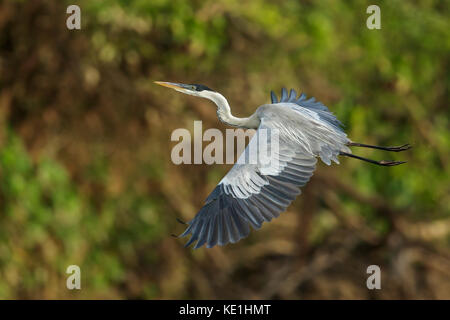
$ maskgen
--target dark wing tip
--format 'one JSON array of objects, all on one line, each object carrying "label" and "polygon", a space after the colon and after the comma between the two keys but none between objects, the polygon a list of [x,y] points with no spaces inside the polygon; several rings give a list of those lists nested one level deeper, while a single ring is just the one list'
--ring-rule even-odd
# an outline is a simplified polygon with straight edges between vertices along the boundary
[{"label": "dark wing tip", "polygon": [[240,213],[241,206],[236,205],[238,200],[223,192],[223,187],[219,184],[211,194],[214,194],[195,217],[189,224],[188,228],[179,237],[184,237],[191,233],[191,237],[184,246],[187,247],[197,241],[194,247],[196,249],[204,245],[208,248],[212,248],[216,245],[223,246],[229,243],[235,243],[249,234],[250,230],[249,224],[253,224],[250,218],[246,217],[245,213]]},{"label": "dark wing tip", "polygon": [[288,97],[288,93],[286,88],[284,86],[281,91],[281,95],[280,102],[284,102],[286,101]]},{"label": "dark wing tip", "polygon": [[275,93],[273,92],[275,91],[271,91],[271,101],[274,105],[274,103],[278,103],[278,99]]}]

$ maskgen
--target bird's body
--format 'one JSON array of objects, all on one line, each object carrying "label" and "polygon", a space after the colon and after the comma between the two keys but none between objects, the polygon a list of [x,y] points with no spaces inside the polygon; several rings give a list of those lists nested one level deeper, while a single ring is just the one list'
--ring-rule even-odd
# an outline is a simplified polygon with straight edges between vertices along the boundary
[{"label": "bird's body", "polygon": [[[223,122],[232,126],[257,130],[237,162],[207,198],[204,206],[195,217],[181,236],[192,235],[186,246],[196,241],[195,249],[204,245],[209,247],[234,243],[247,236],[251,226],[255,229],[259,229],[264,221],[268,222],[285,210],[301,191],[300,190],[309,180],[315,169],[318,157],[329,166],[332,161],[338,163],[338,155],[353,156],[348,146],[355,145],[380,148],[391,151],[407,150],[409,146],[387,148],[353,143],[343,130],[340,122],[324,105],[313,98],[307,99],[303,93],[299,98],[292,88],[289,94],[283,87],[280,100],[271,92],[272,103],[260,106],[253,115],[247,118],[238,118],[233,116],[227,100],[220,94],[204,86],[199,91],[197,86],[159,82],[157,83],[191,95],[207,98],[216,104],[218,117]],[[267,142],[267,148],[273,151],[267,160],[267,152],[263,152],[258,141]],[[378,162],[363,158],[361,159],[383,165],[395,165],[401,162]],[[247,161],[254,155],[257,162]],[[276,149],[273,141],[276,141]]]}]

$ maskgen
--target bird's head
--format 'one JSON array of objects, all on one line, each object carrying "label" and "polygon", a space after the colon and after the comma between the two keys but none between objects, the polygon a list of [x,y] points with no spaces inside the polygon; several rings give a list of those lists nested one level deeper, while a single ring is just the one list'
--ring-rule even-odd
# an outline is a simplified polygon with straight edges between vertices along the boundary
[{"label": "bird's head", "polygon": [[186,94],[207,98],[210,98],[212,93],[215,93],[215,91],[211,89],[204,85],[198,84],[187,84],[175,83],[169,82],[155,81],[156,84],[167,87]]}]

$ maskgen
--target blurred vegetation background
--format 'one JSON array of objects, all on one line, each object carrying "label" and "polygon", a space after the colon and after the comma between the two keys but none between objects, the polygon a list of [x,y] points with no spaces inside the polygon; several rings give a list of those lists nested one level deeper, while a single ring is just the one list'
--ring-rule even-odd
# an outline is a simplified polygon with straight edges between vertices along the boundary
[{"label": "blurred vegetation background", "polygon": [[[382,30],[366,29],[368,1],[167,0],[31,1],[0,1],[0,299],[96,298],[143,299],[201,298],[354,299],[450,299],[450,287],[449,66],[450,37],[449,0],[380,1]],[[287,212],[237,244],[193,251],[182,247],[185,241],[170,237],[185,230],[175,219],[191,220],[229,167],[225,165],[174,165],[170,159],[172,130],[182,127],[192,130],[194,120],[203,120],[203,128],[227,128],[216,120],[215,107],[206,100],[188,97],[154,85],[153,80],[206,84],[227,96],[237,116],[248,116],[261,104],[269,102],[269,91],[284,86],[302,91],[325,103],[340,118],[353,141],[384,145],[413,144],[412,151],[394,155],[367,149],[354,150],[357,154],[371,158],[407,160],[408,164],[391,168],[378,167],[352,159],[342,159],[340,167],[320,164],[313,178]],[[375,263],[382,270],[382,290],[366,289],[366,268]],[[81,267],[82,290],[66,289],[66,268],[73,263]],[[81,9],[82,30],[66,29],[66,7],[77,3]]]}]

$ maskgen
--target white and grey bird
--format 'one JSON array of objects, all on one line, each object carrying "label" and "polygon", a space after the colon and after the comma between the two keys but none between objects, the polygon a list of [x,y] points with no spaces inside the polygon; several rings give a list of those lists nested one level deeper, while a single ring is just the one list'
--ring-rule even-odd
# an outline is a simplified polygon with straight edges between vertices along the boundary
[{"label": "white and grey bird", "polygon": [[[255,134],[235,164],[207,198],[204,205],[192,221],[187,223],[188,227],[180,237],[192,234],[185,246],[189,246],[196,241],[195,249],[205,245],[210,248],[216,245],[225,245],[229,243],[235,243],[249,234],[250,226],[254,229],[260,229],[263,222],[268,222],[281,214],[300,193],[300,187],[304,187],[314,173],[318,157],[329,166],[332,160],[339,164],[338,156],[346,156],[384,166],[391,166],[406,163],[401,161],[376,161],[351,154],[350,146],[365,147],[397,152],[407,150],[412,146],[408,144],[397,147],[383,147],[352,142],[343,130],[341,123],[326,106],[312,98],[307,99],[305,93],[298,96],[293,88],[289,93],[283,87],[279,101],[275,92],[271,92],[271,103],[261,105],[251,117],[241,118],[233,116],[228,102],[223,95],[203,85],[165,82],[155,81],[160,85],[171,88],[183,93],[208,99],[217,104],[217,113],[219,120],[231,126],[256,130]],[[259,136],[262,131],[266,133],[277,132],[278,149],[276,155],[276,166],[270,167],[261,163],[247,163],[241,159],[248,159],[251,152],[261,152],[256,145]],[[264,137],[270,143],[270,137]]]}]

